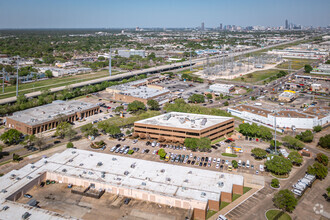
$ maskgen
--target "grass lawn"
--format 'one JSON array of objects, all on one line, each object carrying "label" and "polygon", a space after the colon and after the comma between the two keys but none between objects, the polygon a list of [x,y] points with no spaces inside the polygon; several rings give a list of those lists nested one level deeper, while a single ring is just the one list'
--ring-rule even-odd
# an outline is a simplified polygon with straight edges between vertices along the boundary
[{"label": "grass lawn", "polygon": [[243,187],[243,194],[244,194],[251,190],[253,188],[247,187]]},{"label": "grass lawn", "polygon": [[221,138],[215,140],[211,142],[211,144],[215,144],[226,139],[225,137],[221,137]]},{"label": "grass lawn", "polygon": [[[250,74],[248,74],[243,76],[244,78],[244,82],[253,83],[257,82],[262,81],[272,76],[274,76],[280,71],[276,69],[270,69],[268,70],[264,70],[256,71],[251,73],[252,77],[250,78],[249,78],[246,76]],[[233,80],[236,81],[243,82],[241,78],[242,77],[238,77]]]},{"label": "grass lawn", "polygon": [[222,156],[235,157],[237,157],[237,155],[235,154],[226,153],[222,153]]},{"label": "grass lawn", "polygon": [[230,204],[231,203],[225,202],[221,202],[220,205],[220,210],[226,207],[226,206]]},{"label": "grass lawn", "polygon": [[217,211],[209,210],[208,210],[207,214],[206,219],[210,218],[212,216],[217,213]]},{"label": "grass lawn", "polygon": [[[296,70],[300,69],[300,68],[304,67],[305,64],[312,64],[310,63],[317,61],[313,59],[289,59],[291,62],[291,69]],[[288,69],[289,63],[290,62],[285,62],[276,66],[278,68],[284,69]]]},{"label": "grass lawn", "polygon": [[232,202],[239,198],[241,195],[237,194],[233,194],[232,198]]},{"label": "grass lawn", "polygon": [[267,210],[266,216],[268,220],[276,220],[274,219],[281,220],[291,220],[291,217],[286,213],[280,210],[269,210],[268,212]]},{"label": "grass lawn", "polygon": [[[23,84],[19,84],[19,94],[24,94],[36,91],[44,90],[62,86],[70,85],[70,84],[82,82],[94,79],[97,79],[105,77],[109,75],[109,74],[106,69],[98,72],[69,76],[67,76],[55,78],[44,80],[28,83]],[[16,87],[14,84],[13,86],[9,86],[5,87],[5,94],[0,94],[0,99],[16,96]],[[115,71],[113,75],[119,74],[120,73]]]}]

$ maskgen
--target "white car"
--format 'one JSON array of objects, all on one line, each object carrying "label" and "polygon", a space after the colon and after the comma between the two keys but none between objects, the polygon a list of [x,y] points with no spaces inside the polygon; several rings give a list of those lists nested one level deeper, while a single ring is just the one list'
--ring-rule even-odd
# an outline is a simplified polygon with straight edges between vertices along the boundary
[{"label": "white car", "polygon": [[227,164],[228,166],[229,162],[228,160],[227,160],[225,160],[225,164]]},{"label": "white car", "polygon": [[192,152],[190,155],[190,158],[194,157],[193,156]]},{"label": "white car", "polygon": [[220,167],[219,162],[216,166],[217,169],[221,168]]},{"label": "white car", "polygon": [[213,160],[213,162],[214,164],[217,160],[215,157]]},{"label": "white car", "polygon": [[218,157],[217,162],[220,163],[221,161],[220,157],[219,159]]}]

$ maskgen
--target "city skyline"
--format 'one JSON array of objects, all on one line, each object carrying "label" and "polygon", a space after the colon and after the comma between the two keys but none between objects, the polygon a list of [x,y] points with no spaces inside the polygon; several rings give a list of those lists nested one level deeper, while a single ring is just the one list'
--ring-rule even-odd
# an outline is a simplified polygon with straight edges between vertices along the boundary
[{"label": "city skyline", "polygon": [[0,7],[4,10],[0,15],[0,28],[4,29],[8,28],[12,29],[19,28],[133,28],[137,26],[147,28],[156,27],[179,28],[186,28],[199,27],[203,21],[205,28],[212,28],[219,27],[219,23],[241,26],[256,26],[256,25],[273,27],[284,26],[285,19],[288,19],[290,22],[304,26],[329,26],[330,14],[327,12],[330,7],[330,1],[322,0],[313,1],[309,0],[298,1],[294,0],[288,3],[282,0],[265,2],[257,0],[247,1],[238,0],[234,2],[226,1],[219,1],[211,0],[207,3],[199,0],[183,0],[179,2],[171,0],[160,2],[155,2],[148,0],[141,0],[137,5],[135,1],[130,0],[123,2],[99,0],[97,3],[86,0],[80,1],[78,5],[76,1],[67,2],[62,0],[54,2],[46,2],[38,0],[34,0],[27,2],[20,0],[16,0],[8,2],[1,2]]}]

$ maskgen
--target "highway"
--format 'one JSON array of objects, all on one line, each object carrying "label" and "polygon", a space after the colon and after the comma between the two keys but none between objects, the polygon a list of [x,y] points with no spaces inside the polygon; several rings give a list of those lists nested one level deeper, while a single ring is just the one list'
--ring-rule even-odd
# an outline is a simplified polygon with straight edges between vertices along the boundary
[{"label": "highway", "polygon": [[[105,81],[113,81],[131,77],[143,74],[147,74],[158,73],[190,66],[190,62],[190,61],[184,61],[184,62],[167,65],[160,66],[158,67],[154,67],[142,70],[138,70],[124,73],[118,75],[101,78],[83,82],[71,84],[69,88],[78,88],[90,85],[101,83]],[[256,49],[239,52],[235,52],[230,54],[219,55],[208,57],[210,62],[224,56],[238,56],[250,53],[259,52],[257,51],[268,49],[279,46],[296,42],[306,38],[300,38],[293,41],[286,42],[265,47]],[[1,99],[0,104],[4,104],[11,103],[15,102],[17,98],[15,97],[11,97],[9,98]],[[40,90],[35,92],[25,94],[26,98],[36,97],[42,94]],[[191,64],[194,65],[207,60],[207,58],[198,58],[192,60]],[[67,88],[67,86],[61,86],[54,88],[50,89],[51,92],[56,92],[61,91]]]}]

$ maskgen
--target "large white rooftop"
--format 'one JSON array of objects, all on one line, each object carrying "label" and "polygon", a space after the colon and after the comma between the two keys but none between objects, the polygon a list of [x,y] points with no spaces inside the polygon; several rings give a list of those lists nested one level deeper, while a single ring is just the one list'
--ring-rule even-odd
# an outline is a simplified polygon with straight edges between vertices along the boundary
[{"label": "large white rooftop", "polygon": [[185,129],[198,130],[202,130],[215,125],[229,120],[233,118],[231,117],[216,116],[208,115],[196,114],[176,112],[172,112],[165,114],[146,119],[135,122],[137,124],[144,124],[161,126],[168,127],[172,127]]},{"label": "large white rooftop", "polygon": [[[243,185],[243,176],[223,173],[201,169],[181,166],[120,156],[74,149],[68,149],[61,153],[53,155],[52,157],[42,159],[34,164],[27,165],[19,170],[14,170],[0,177],[0,208],[4,206],[8,203],[21,208],[23,213],[24,209],[34,210],[34,212],[40,211],[41,216],[45,214],[45,210],[28,207],[20,204],[4,200],[41,175],[46,172],[52,172],[83,179],[87,179],[90,181],[100,182],[115,186],[143,191],[155,194],[187,200],[193,200],[201,203],[205,203],[209,200],[219,201],[221,192],[226,192],[231,193],[233,184],[239,185]],[[7,219],[8,214],[0,211],[0,219]],[[55,214],[51,212],[47,213],[51,216]],[[56,216],[59,218],[65,218],[62,216]],[[103,178],[101,174],[105,174]]]},{"label": "large white rooftop", "polygon": [[53,120],[57,118],[62,115],[71,115],[75,113],[90,109],[98,105],[95,104],[84,102],[78,100],[62,101],[58,100],[49,104],[17,112],[15,112],[12,116],[8,117],[8,118],[30,125],[34,125],[42,123]]}]

